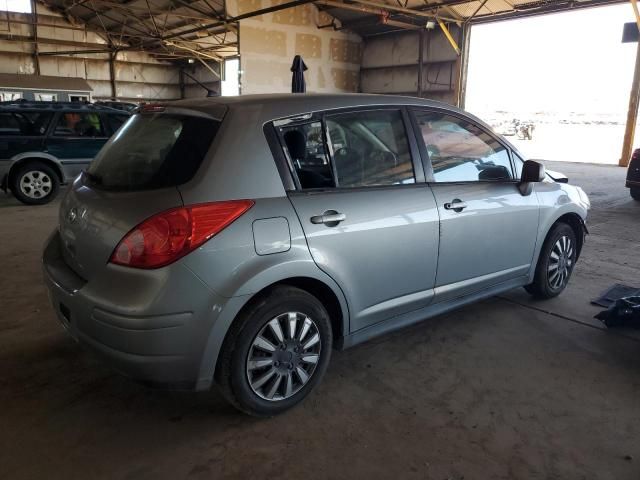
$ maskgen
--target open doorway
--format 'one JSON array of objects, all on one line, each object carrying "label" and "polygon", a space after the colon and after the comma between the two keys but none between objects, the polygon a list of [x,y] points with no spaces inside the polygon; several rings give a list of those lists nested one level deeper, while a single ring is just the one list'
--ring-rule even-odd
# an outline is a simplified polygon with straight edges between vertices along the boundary
[{"label": "open doorway", "polygon": [[528,158],[546,160],[617,164],[620,157],[637,44],[621,44],[623,24],[634,20],[631,5],[624,4],[473,26],[471,36],[466,102],[467,109],[492,125],[496,131],[506,135]]},{"label": "open doorway", "polygon": [[224,60],[224,77],[221,83],[221,96],[235,96],[239,95],[239,58],[233,58]]}]

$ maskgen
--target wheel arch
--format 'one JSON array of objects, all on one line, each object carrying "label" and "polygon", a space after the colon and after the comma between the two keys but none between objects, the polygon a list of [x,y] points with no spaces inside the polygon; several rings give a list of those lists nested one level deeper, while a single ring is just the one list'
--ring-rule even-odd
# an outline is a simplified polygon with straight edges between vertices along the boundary
[{"label": "wheel arch", "polygon": [[28,154],[22,154],[21,156],[14,158],[7,176],[7,185],[11,186],[20,167],[31,162],[40,162],[50,167],[56,173],[59,183],[64,183],[64,175],[62,167],[58,161],[54,157],[40,153],[30,153]]},{"label": "wheel arch", "polygon": [[554,221],[547,231],[545,236],[545,240],[554,226],[560,223],[565,223],[571,227],[576,237],[576,261],[579,257],[584,244],[585,236],[588,232],[584,221],[581,216],[574,212],[570,212],[562,215]]},{"label": "wheel arch", "polygon": [[269,291],[278,286],[285,285],[299,288],[315,296],[325,307],[329,313],[334,339],[334,347],[342,349],[342,338],[348,334],[349,324],[349,314],[346,299],[339,287],[334,283],[330,277],[324,278],[320,276],[303,275],[282,278],[264,285],[252,294],[234,297],[230,298],[211,330],[202,358],[196,386],[196,390],[208,390],[213,383],[218,367],[219,356],[225,342],[230,340],[228,336],[234,324],[245,310],[265,296]]},{"label": "wheel arch", "polygon": [[564,223],[570,226],[576,235],[577,246],[576,247],[576,260],[578,260],[584,244],[585,236],[588,232],[583,216],[579,211],[571,210],[568,209],[556,214],[553,218],[547,218],[547,220],[542,222],[539,233],[529,275],[529,282],[533,281],[541,250],[545,242],[554,226],[559,223]]}]

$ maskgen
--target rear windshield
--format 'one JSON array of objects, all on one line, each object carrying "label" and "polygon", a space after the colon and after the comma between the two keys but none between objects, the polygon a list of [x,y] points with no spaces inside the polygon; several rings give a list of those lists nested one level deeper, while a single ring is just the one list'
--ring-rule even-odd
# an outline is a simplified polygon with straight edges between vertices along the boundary
[{"label": "rear windshield", "polygon": [[199,117],[165,114],[138,114],[131,117],[111,139],[98,154],[87,171],[87,176],[92,184],[100,188],[126,191],[156,189],[179,185],[192,179],[203,160],[219,128],[219,121]]}]

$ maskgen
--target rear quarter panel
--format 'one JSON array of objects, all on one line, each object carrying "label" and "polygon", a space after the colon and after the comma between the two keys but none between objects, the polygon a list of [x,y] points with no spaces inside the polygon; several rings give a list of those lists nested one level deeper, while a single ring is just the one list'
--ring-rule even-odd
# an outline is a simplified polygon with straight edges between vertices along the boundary
[{"label": "rear quarter panel", "polygon": [[[343,320],[343,332],[337,332],[336,337],[348,334],[349,314],[344,294],[333,279],[320,270],[311,257],[300,223],[287,196],[264,199],[258,199],[251,209],[222,232],[207,242],[203,246],[182,259],[181,263],[188,268],[208,286],[216,295],[228,298],[220,311],[211,311],[211,326],[201,364],[197,389],[202,390],[210,387],[219,353],[228,330],[240,311],[258,292],[275,283],[294,277],[306,277],[321,281],[333,291],[341,306]],[[285,219],[289,229],[283,241],[290,241],[288,249],[269,254],[257,254],[254,225],[266,219]]]},{"label": "rear quarter panel", "polygon": [[191,181],[181,186],[180,190],[186,204],[235,199],[251,199],[285,197],[285,192],[281,178],[263,132],[263,105],[251,105],[241,109],[229,108],[209,152],[198,172]]}]

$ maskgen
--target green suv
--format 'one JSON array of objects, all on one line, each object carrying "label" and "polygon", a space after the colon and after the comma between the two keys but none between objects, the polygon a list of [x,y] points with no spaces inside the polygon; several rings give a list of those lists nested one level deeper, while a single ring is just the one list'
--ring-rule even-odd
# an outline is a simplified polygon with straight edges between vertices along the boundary
[{"label": "green suv", "polygon": [[54,199],[61,184],[70,181],[86,168],[101,148],[111,136],[129,117],[129,113],[104,106],[77,102],[40,102],[20,101],[18,102],[0,102],[0,184],[5,192],[9,189],[17,199],[26,204],[45,204]]}]

